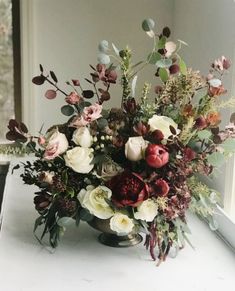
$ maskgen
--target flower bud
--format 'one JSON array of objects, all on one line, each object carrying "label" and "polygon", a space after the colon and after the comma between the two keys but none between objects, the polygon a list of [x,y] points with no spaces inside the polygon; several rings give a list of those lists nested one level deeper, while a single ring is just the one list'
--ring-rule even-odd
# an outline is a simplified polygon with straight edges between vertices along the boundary
[{"label": "flower bud", "polygon": [[169,162],[169,153],[161,146],[154,144],[149,144],[146,150],[146,156],[145,158],[148,165],[155,168],[160,168]]}]

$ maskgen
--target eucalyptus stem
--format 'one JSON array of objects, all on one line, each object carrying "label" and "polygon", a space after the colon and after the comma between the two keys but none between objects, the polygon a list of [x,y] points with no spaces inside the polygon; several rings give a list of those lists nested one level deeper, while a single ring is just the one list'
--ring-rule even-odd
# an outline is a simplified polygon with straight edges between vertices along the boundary
[{"label": "eucalyptus stem", "polygon": [[57,85],[50,80],[49,79],[48,77],[45,77],[46,81],[52,85],[58,90],[56,91],[59,91],[65,95],[66,96],[68,96],[68,94],[64,91],[60,89]]}]

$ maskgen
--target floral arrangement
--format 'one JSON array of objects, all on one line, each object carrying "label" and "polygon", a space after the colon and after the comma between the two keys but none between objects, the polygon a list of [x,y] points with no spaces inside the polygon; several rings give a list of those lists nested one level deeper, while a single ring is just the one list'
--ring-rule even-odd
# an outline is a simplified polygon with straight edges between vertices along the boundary
[{"label": "floral arrangement", "polygon": [[[52,100],[59,94],[64,95],[65,104],[60,111],[69,118],[65,124],[54,125],[43,134],[41,130],[38,136],[31,135],[24,124],[15,120],[9,122],[7,139],[19,141],[36,154],[36,160],[23,163],[24,171],[22,178],[26,184],[38,186],[39,190],[35,193],[34,202],[39,215],[35,222],[34,232],[42,226],[40,241],[48,234],[51,246],[56,247],[61,236],[68,225],[74,222],[79,225],[80,220],[91,221],[95,218],[109,221],[110,229],[118,235],[142,232],[146,234],[145,247],[150,250],[151,257],[155,260],[157,252],[159,262],[164,261],[172,246],[184,247],[189,231],[186,220],[186,210],[189,208],[199,215],[209,220],[211,227],[215,227],[213,216],[214,210],[219,198],[218,193],[199,180],[199,174],[210,175],[216,167],[221,165],[225,157],[235,149],[235,114],[231,116],[229,125],[223,130],[218,129],[222,118],[218,109],[235,104],[234,99],[222,102],[220,96],[226,93],[222,83],[222,78],[230,67],[230,62],[225,56],[213,62],[209,70],[208,76],[204,77],[198,72],[188,68],[179,54],[179,50],[185,43],[181,41],[177,43],[169,41],[170,29],[166,26],[160,34],[154,33],[154,21],[148,18],[142,22],[142,28],[153,41],[153,50],[145,60],[133,65],[131,49],[127,48],[120,50],[112,43],[112,50],[104,39],[99,45],[98,66],[91,66],[91,76],[83,81],[93,89],[85,89],[77,78],[65,83],[71,90],[65,91],[59,87],[57,78],[53,70],[47,75],[40,64],[40,74],[32,79],[33,83],[37,85],[50,84],[52,88],[46,91],[45,97]],[[144,83],[141,98],[134,98],[137,76],[148,64],[156,69],[156,83],[152,91],[150,84]],[[116,84],[121,84],[121,108],[104,109],[103,104],[111,98],[110,88]],[[89,102],[94,96],[98,100]],[[116,55],[112,56],[111,49]]]}]

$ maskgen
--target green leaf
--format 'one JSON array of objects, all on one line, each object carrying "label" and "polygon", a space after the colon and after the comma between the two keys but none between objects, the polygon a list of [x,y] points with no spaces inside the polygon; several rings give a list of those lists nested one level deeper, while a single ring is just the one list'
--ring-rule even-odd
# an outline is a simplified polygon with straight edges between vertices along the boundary
[{"label": "green leaf", "polygon": [[158,44],[157,45],[158,49],[162,49],[166,47],[165,46],[167,38],[164,36],[162,36],[159,40]]},{"label": "green leaf", "polygon": [[166,69],[164,68],[160,68],[159,73],[159,75],[163,83],[164,82],[165,83],[168,79],[168,73]]},{"label": "green leaf", "polygon": [[74,189],[71,187],[67,187],[66,190],[66,192],[69,196],[74,197],[75,193]]},{"label": "green leaf", "polygon": [[145,19],[142,23],[142,29],[146,32],[153,30],[153,29],[155,25],[155,23],[153,19],[149,18],[147,19]]},{"label": "green leaf", "polygon": [[225,141],[225,142],[220,145],[226,152],[235,152],[235,139],[231,138],[230,138],[226,140]]},{"label": "green leaf", "polygon": [[65,169],[62,173],[62,182],[66,185],[68,181],[68,175],[66,170]]},{"label": "green leaf", "polygon": [[96,154],[91,162],[91,164],[98,164],[104,162],[106,158],[106,155],[104,154],[98,154],[97,156]]},{"label": "green leaf", "polygon": [[87,209],[83,208],[82,210],[81,208],[80,215],[80,219],[87,222],[92,220],[94,217]]},{"label": "green leaf", "polygon": [[167,68],[171,66],[172,64],[172,60],[170,59],[161,59],[156,62],[156,66],[160,68]]},{"label": "green leaf", "polygon": [[161,57],[160,53],[156,52],[153,52],[149,54],[147,58],[147,61],[151,64],[155,65],[157,62],[158,61],[162,58]]},{"label": "green leaf", "polygon": [[212,134],[211,135],[211,131],[207,130],[201,130],[203,131],[199,131],[197,134],[199,139],[204,140],[205,139],[209,139],[210,138]]},{"label": "green leaf", "polygon": [[45,217],[44,216],[40,216],[35,220],[34,229],[33,231],[35,232],[38,226],[42,225],[44,222],[45,221]]},{"label": "green leaf", "polygon": [[187,75],[187,67],[185,63],[181,58],[179,62],[180,71],[183,75]]},{"label": "green leaf", "polygon": [[207,160],[209,164],[215,167],[220,167],[224,162],[224,155],[222,153],[218,152],[215,152],[213,153],[207,157]]},{"label": "green leaf", "polygon": [[109,49],[109,44],[107,40],[103,40],[99,43],[98,48],[100,52],[105,54]]},{"label": "green leaf", "polygon": [[61,111],[63,115],[64,114],[66,116],[72,116],[70,115],[74,114],[74,108],[72,106],[68,105],[65,105],[61,107]]},{"label": "green leaf", "polygon": [[107,55],[103,53],[102,53],[98,55],[98,62],[101,64],[105,64],[106,65],[110,63],[110,57]]},{"label": "green leaf", "polygon": [[74,223],[74,219],[70,217],[62,217],[58,219],[57,224],[62,227],[66,227],[72,225]]}]

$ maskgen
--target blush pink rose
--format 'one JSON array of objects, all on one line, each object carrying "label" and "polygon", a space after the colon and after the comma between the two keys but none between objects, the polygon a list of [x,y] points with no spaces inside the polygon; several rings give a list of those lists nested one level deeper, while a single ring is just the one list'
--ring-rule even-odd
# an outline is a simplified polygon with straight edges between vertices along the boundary
[{"label": "blush pink rose", "polygon": [[78,93],[72,92],[65,98],[65,101],[69,104],[73,105],[78,104],[81,100],[82,102],[82,97],[77,94]]},{"label": "blush pink rose", "polygon": [[51,160],[63,153],[67,150],[69,145],[66,136],[58,131],[58,129],[49,132],[49,133],[47,137],[45,150],[44,154],[44,158],[47,160]]},{"label": "blush pink rose", "polygon": [[96,120],[102,116],[101,114],[102,110],[102,105],[100,105],[97,103],[95,103],[95,104],[88,107],[85,107],[83,111],[82,116],[86,122],[87,121],[89,123],[95,120]]},{"label": "blush pink rose", "polygon": [[74,127],[77,128],[86,126],[89,122],[85,120],[83,116],[77,115],[79,116],[74,117],[72,121],[69,125],[70,127]]}]

